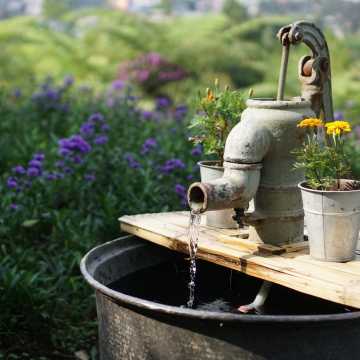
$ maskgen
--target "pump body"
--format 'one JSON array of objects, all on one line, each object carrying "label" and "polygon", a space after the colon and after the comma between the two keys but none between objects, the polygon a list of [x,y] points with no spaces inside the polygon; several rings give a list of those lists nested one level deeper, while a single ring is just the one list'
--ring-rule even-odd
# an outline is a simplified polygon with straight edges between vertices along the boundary
[{"label": "pump body", "polygon": [[302,203],[297,184],[303,180],[303,173],[293,168],[295,157],[292,151],[302,145],[304,132],[297,128],[298,122],[305,118],[314,116],[310,102],[299,98],[287,101],[283,101],[264,99],[252,99],[247,101],[247,108],[243,113],[240,121],[232,130],[227,138],[224,155],[224,166],[225,170],[223,178],[207,183],[194,183],[189,187],[188,198],[191,208],[196,209],[201,212],[229,208],[247,208],[250,201],[254,199],[254,208],[252,212],[245,212],[243,221],[250,226],[249,236],[250,240],[272,244],[289,243],[303,240],[303,230],[304,224]]}]

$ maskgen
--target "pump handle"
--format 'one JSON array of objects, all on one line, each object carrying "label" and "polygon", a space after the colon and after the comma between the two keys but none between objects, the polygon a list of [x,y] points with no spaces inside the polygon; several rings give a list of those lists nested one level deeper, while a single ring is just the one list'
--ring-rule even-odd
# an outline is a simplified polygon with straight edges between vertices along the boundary
[{"label": "pump handle", "polygon": [[334,117],[333,112],[332,90],[331,83],[331,77],[330,56],[327,43],[324,34],[315,24],[305,21],[298,21],[281,28],[277,35],[284,47],[286,44],[297,45],[303,42],[311,49],[312,55],[302,57],[299,62],[298,74],[302,87],[301,97],[311,102],[311,106],[317,117],[323,116],[325,121],[332,121]]}]

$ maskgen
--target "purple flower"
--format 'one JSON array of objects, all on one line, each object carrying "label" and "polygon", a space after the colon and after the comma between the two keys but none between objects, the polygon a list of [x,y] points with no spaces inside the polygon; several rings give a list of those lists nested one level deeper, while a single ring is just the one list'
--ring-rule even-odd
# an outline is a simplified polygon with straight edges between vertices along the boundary
[{"label": "purple flower", "polygon": [[162,59],[160,54],[155,52],[149,52],[151,53],[147,54],[147,59],[146,59],[149,64],[153,66],[158,66],[162,63]]},{"label": "purple flower", "polygon": [[128,101],[134,101],[138,100],[139,97],[131,95],[128,95],[127,98]]},{"label": "purple flower", "polygon": [[59,100],[59,93],[56,89],[48,88],[45,93],[46,94],[44,94],[47,99],[51,101],[55,101]]},{"label": "purple flower", "polygon": [[104,116],[100,113],[95,113],[91,115],[90,116],[88,119],[89,122],[92,123],[103,122],[104,120]]},{"label": "purple flower", "polygon": [[43,161],[45,159],[45,155],[42,153],[36,153],[35,155],[34,153],[33,159],[39,161]]},{"label": "purple flower", "polygon": [[175,192],[179,197],[181,201],[181,203],[184,207],[187,203],[187,191],[185,187],[181,184],[176,184],[175,187]]},{"label": "purple flower", "polygon": [[36,177],[40,175],[40,169],[37,167],[29,167],[27,171],[27,175],[30,177]]},{"label": "purple flower", "polygon": [[150,75],[150,71],[145,69],[140,69],[142,70],[138,70],[136,74],[136,79],[140,82],[144,82],[148,79]]},{"label": "purple flower", "polygon": [[22,92],[21,89],[18,88],[13,91],[13,96],[16,98],[20,98],[22,96]]},{"label": "purple flower", "polygon": [[201,144],[196,145],[192,150],[191,153],[192,156],[198,156],[202,155],[202,148]]},{"label": "purple flower", "polygon": [[72,75],[68,75],[64,77],[63,83],[64,87],[70,87],[72,84],[73,86],[73,84],[75,80],[73,76]]},{"label": "purple flower", "polygon": [[156,148],[157,146],[157,142],[155,138],[149,138],[143,143],[142,147],[141,154],[144,154],[142,155],[148,154],[151,150]]},{"label": "purple flower", "polygon": [[101,125],[101,130],[104,132],[108,132],[110,130],[110,126],[108,124],[105,124]]},{"label": "purple flower", "polygon": [[58,179],[58,177],[56,173],[48,173],[46,176],[46,180],[50,181],[54,181],[54,180]]},{"label": "purple flower", "polygon": [[55,162],[55,167],[61,168],[65,166],[65,162],[63,160],[59,160]]},{"label": "purple flower", "polygon": [[65,148],[61,148],[58,152],[59,155],[64,157],[68,156],[71,152],[69,149]]},{"label": "purple flower", "polygon": [[26,173],[26,171],[24,167],[20,165],[18,165],[12,168],[12,172],[15,174],[22,175]]},{"label": "purple flower", "polygon": [[102,145],[108,142],[108,136],[104,135],[99,135],[101,136],[96,137],[94,141],[95,144],[98,145]]},{"label": "purple flower", "polygon": [[171,102],[169,98],[165,97],[158,97],[156,100],[156,108],[159,110],[168,108],[171,104]]},{"label": "purple flower", "polygon": [[182,196],[186,195],[186,189],[183,185],[179,184],[176,184],[175,187],[175,191],[178,195]]},{"label": "purple flower", "polygon": [[175,110],[174,114],[175,120],[180,121],[185,117],[188,111],[188,107],[185,105],[180,105],[176,107]]},{"label": "purple flower", "polygon": [[94,130],[94,124],[88,123],[90,122],[85,122],[85,123],[81,125],[80,129],[80,133],[85,136],[87,136],[93,134]]},{"label": "purple flower", "polygon": [[86,174],[85,173],[84,178],[87,182],[92,182],[96,180],[96,176],[93,174]]},{"label": "purple flower", "polygon": [[173,171],[177,169],[183,169],[185,168],[185,164],[179,159],[175,159],[177,158],[173,159],[167,160],[163,166],[161,166],[160,170],[165,174],[169,174]]},{"label": "purple flower", "polygon": [[18,210],[19,206],[17,204],[13,203],[11,205],[10,203],[9,209],[14,211]]},{"label": "purple flower", "polygon": [[69,167],[64,167],[63,170],[65,174],[69,174],[73,173],[73,169],[72,169]]},{"label": "purple flower", "polygon": [[32,159],[34,160],[29,161],[29,165],[28,163],[29,167],[31,167],[41,169],[42,165],[42,162],[38,160]]},{"label": "purple flower", "polygon": [[12,189],[16,189],[18,185],[16,178],[10,177],[7,180],[7,184],[8,188]]},{"label": "purple flower", "polygon": [[194,176],[192,174],[188,174],[190,175],[187,175],[187,180],[193,180]]},{"label": "purple flower", "polygon": [[143,110],[142,115],[145,120],[150,120],[152,119],[154,114],[152,113],[154,112],[148,111],[144,111]]},{"label": "purple flower", "polygon": [[79,155],[75,155],[72,159],[73,163],[78,164],[84,163],[83,162],[83,158]]},{"label": "purple flower", "polygon": [[134,158],[133,154],[128,153],[124,155],[124,159],[126,160],[129,167],[135,169],[140,168],[141,166],[139,162]]},{"label": "purple flower", "polygon": [[122,90],[125,86],[125,82],[121,80],[118,79],[118,80],[113,81],[112,85],[112,89],[117,90]]},{"label": "purple flower", "polygon": [[67,156],[75,152],[86,153],[90,152],[91,150],[91,145],[80,135],[74,135],[69,138],[59,140],[59,147],[60,145],[59,154],[62,156]]}]

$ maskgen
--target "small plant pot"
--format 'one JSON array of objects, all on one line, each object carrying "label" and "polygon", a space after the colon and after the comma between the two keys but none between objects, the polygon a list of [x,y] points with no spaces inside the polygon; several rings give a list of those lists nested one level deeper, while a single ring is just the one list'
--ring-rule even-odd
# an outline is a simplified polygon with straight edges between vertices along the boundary
[{"label": "small plant pot", "polygon": [[[218,228],[224,228],[229,229],[234,228],[238,228],[237,222],[233,220],[233,216],[235,215],[235,211],[232,209],[226,209],[224,210],[219,210],[209,211],[205,213],[206,219],[206,225]],[[224,167],[217,165],[220,163],[217,161],[199,161],[198,164],[200,168],[201,181],[206,182],[214,180],[222,177],[224,172]]]},{"label": "small plant pot", "polygon": [[[360,190],[340,191],[330,191],[314,190],[307,187],[305,182],[298,184],[301,191],[305,216],[305,223],[307,227],[308,233],[310,253],[311,257],[322,261],[337,262],[346,262],[352,260],[355,255],[355,251],[358,240],[360,224]],[[350,182],[353,180],[340,180],[343,182]]]}]

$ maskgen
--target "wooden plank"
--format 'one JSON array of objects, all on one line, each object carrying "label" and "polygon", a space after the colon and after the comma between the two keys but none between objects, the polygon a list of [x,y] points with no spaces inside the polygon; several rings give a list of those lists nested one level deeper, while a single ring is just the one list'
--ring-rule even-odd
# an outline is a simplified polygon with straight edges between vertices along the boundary
[{"label": "wooden plank", "polygon": [[[199,231],[199,240],[197,257],[238,271],[291,288],[295,290],[349,306],[360,308],[360,261],[354,261],[343,264],[321,262],[311,259],[307,254],[306,243],[285,247],[284,253],[280,255],[270,254],[266,255],[259,253],[259,245],[248,244],[249,240],[237,238],[236,241],[242,240],[241,246],[226,242],[237,235],[235,230],[219,230],[201,225]],[[185,212],[173,213],[149,214],[130,216],[123,216],[120,220],[122,230],[173,250],[188,254],[188,232],[189,214]]]},{"label": "wooden plank", "polygon": [[281,247],[267,244],[259,243],[254,242],[241,237],[229,236],[220,234],[217,240],[229,246],[234,248],[238,248],[255,252],[269,254],[280,254],[285,252],[286,250]]}]

